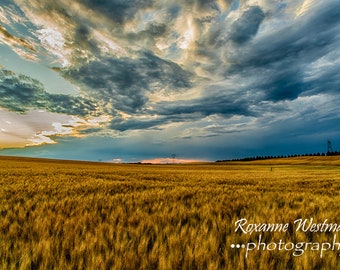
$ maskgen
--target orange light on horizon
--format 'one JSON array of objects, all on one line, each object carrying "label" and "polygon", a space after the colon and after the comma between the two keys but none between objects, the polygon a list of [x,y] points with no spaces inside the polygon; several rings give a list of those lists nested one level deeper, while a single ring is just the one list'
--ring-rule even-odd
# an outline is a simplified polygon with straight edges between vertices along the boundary
[{"label": "orange light on horizon", "polygon": [[207,160],[193,159],[187,159],[169,158],[153,158],[155,159],[143,160],[142,159],[141,163],[161,164],[175,164],[190,163],[207,162],[211,162]]}]

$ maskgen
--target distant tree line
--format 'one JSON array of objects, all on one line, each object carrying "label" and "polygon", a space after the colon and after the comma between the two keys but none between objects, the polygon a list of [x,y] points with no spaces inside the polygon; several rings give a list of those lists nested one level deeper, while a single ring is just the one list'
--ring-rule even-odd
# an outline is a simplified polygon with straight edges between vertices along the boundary
[{"label": "distant tree line", "polygon": [[215,161],[217,162],[236,161],[246,161],[263,160],[268,159],[287,158],[297,157],[310,156],[336,156],[340,155],[340,151],[329,151],[326,153],[319,153],[321,152],[315,153],[302,154],[286,155],[268,156],[261,156],[247,157],[238,159],[220,160]]}]

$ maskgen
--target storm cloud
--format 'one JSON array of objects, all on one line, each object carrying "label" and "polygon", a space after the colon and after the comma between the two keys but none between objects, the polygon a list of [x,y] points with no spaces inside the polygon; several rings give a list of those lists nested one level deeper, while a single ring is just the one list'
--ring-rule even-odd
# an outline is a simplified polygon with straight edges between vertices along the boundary
[{"label": "storm cloud", "polygon": [[122,0],[103,0],[99,1],[93,0],[80,0],[78,1],[84,4],[91,9],[95,10],[102,14],[106,16],[110,19],[118,23],[124,23],[129,20],[133,18],[138,11],[151,7],[154,1],[150,0],[130,0],[126,1]]},{"label": "storm cloud", "polygon": [[[336,91],[333,83],[329,84],[329,80],[334,80],[335,78],[331,76],[321,76],[324,71],[315,69],[317,63],[327,62],[330,70],[338,69],[338,63],[330,59],[330,55],[334,55],[336,48],[340,47],[339,36],[340,9],[334,1],[329,1],[331,2],[324,5],[320,4],[312,9],[310,14],[306,14],[296,19],[295,23],[269,35],[265,35],[252,42],[251,46],[246,50],[239,48],[235,49],[235,53],[227,55],[225,58],[233,63],[225,72],[225,76],[232,74],[242,74],[242,76],[250,78],[256,76],[257,78],[253,87],[258,91],[262,91],[266,100],[276,101],[288,99],[291,100],[296,98],[301,95],[323,93]],[[323,87],[326,83],[331,87]]]},{"label": "storm cloud", "polygon": [[148,101],[148,93],[158,92],[162,91],[169,94],[174,92],[183,91],[192,85],[191,80],[192,74],[184,70],[178,65],[172,62],[161,59],[150,52],[142,52],[137,59],[121,58],[109,57],[111,58],[103,58],[98,61],[93,61],[76,69],[65,69],[62,74],[67,78],[77,83],[81,83],[87,95],[92,96],[99,101],[102,101],[112,109],[111,114],[116,110],[120,110],[129,113],[135,113],[141,110]]},{"label": "storm cloud", "polygon": [[89,100],[79,97],[75,97],[67,95],[57,94],[50,94],[44,90],[44,88],[42,84],[36,80],[24,75],[17,75],[9,70],[0,70],[0,107],[13,111],[21,113],[25,113],[30,109],[43,109],[51,112],[83,116],[96,115],[97,108],[95,103]]},{"label": "storm cloud", "polygon": [[256,6],[250,8],[242,14],[242,16],[231,26],[231,30],[230,39],[234,42],[239,45],[244,43],[248,41],[254,36],[255,36],[261,23],[265,17],[265,15],[261,9],[260,7]]}]

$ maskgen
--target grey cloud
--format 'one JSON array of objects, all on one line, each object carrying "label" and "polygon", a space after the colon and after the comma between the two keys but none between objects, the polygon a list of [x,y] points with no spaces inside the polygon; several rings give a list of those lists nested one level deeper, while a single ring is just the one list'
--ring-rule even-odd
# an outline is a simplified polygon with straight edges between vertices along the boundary
[{"label": "grey cloud", "polygon": [[[143,120],[137,117],[131,118],[127,120],[119,118],[112,120],[109,127],[114,130],[122,131],[133,130],[149,129],[156,130],[162,130],[159,126],[171,123],[182,122],[188,122],[197,120],[202,118],[202,114],[198,112],[192,113],[181,113],[177,112],[169,113],[171,109],[164,108],[163,112],[157,112],[157,116],[155,119],[155,115],[153,111],[145,112]],[[171,107],[171,104],[162,103],[157,105],[169,106]]]},{"label": "grey cloud", "polygon": [[197,29],[203,29],[205,24],[209,24],[213,22],[215,17],[222,12],[216,0],[203,1],[203,0],[186,0],[182,1],[179,1],[175,3],[167,3],[166,1],[155,4],[152,8],[160,8],[160,13],[164,16],[156,16],[155,21],[151,20],[144,29],[136,33],[135,32],[125,33],[129,41],[144,41],[143,45],[147,45],[152,49],[155,44],[157,38],[162,37],[163,41],[166,40],[173,42],[173,46],[176,47],[175,42],[176,37],[177,37],[183,33],[177,32],[176,20],[177,20],[179,16],[186,17],[190,13],[194,18],[194,23]]},{"label": "grey cloud", "polygon": [[221,86],[212,86],[211,89],[206,89],[203,97],[189,100],[179,100],[172,102],[160,102],[153,104],[153,109],[148,111],[144,111],[144,116],[150,116],[142,120],[137,117],[126,120],[118,118],[116,118],[111,122],[110,127],[116,130],[122,131],[140,129],[159,129],[159,125],[177,122],[189,122],[198,120],[211,115],[220,115],[226,118],[236,115],[251,116],[255,116],[258,114],[248,108],[254,104],[255,100],[250,100],[248,96],[240,97],[235,94],[237,93],[229,93],[220,89],[220,91],[215,90]]},{"label": "grey cloud", "polygon": [[75,31],[74,38],[76,42],[78,47],[84,48],[95,54],[98,54],[99,52],[98,45],[97,47],[97,42],[91,38],[91,30],[88,26],[81,22],[79,22],[79,24]]},{"label": "grey cloud", "polygon": [[[339,35],[340,10],[335,0],[325,3],[319,3],[301,17],[297,17],[293,23],[277,32],[260,36],[248,43],[257,33],[261,23],[270,23],[270,18],[265,21],[264,12],[258,7],[252,7],[246,11],[242,15],[236,22],[229,26],[227,21],[216,23],[212,25],[206,35],[202,36],[197,45],[195,52],[198,59],[204,59],[201,66],[207,72],[213,74],[220,74],[227,78],[234,78],[234,83],[240,94],[245,91],[261,93],[264,99],[274,101],[291,100],[305,94],[317,94],[323,92],[337,92],[338,80],[336,74],[339,70],[338,64],[327,65],[326,71],[321,69],[317,74],[315,70],[311,79],[308,71],[313,63],[326,57],[330,60],[328,54],[336,51],[340,44],[338,37]],[[224,59],[219,56],[224,52]],[[241,80],[243,87],[238,86]],[[227,42],[231,40],[233,43]]]},{"label": "grey cloud", "polygon": [[77,133],[81,135],[85,135],[98,133],[99,132],[103,130],[102,128],[88,128],[84,129],[81,129],[77,130]]},{"label": "grey cloud", "polygon": [[96,114],[97,108],[95,103],[88,99],[59,94],[50,94],[45,91],[43,85],[36,80],[24,75],[19,75],[7,70],[0,70],[0,107],[13,111],[23,113],[31,108],[36,109],[44,109],[52,112],[83,116]]},{"label": "grey cloud", "polygon": [[180,91],[191,86],[191,74],[185,71],[179,66],[169,61],[163,60],[149,52],[142,52],[137,59],[108,57],[102,58],[98,61],[93,61],[76,69],[74,68],[62,71],[63,76],[72,81],[83,86],[86,90],[87,94],[112,106],[114,110],[121,110],[130,113],[135,113],[143,108],[147,101],[146,93],[158,91]]},{"label": "grey cloud", "polygon": [[261,23],[264,19],[265,15],[261,8],[257,6],[253,6],[243,13],[241,17],[232,25],[231,30],[230,39],[234,42],[238,44],[242,44],[248,41],[254,36],[255,36],[258,30]]},{"label": "grey cloud", "polygon": [[129,20],[131,20],[140,9],[145,9],[152,6],[154,0],[103,0],[99,1],[95,0],[78,0],[87,6],[92,9],[102,14],[108,18],[118,23],[122,24]]},{"label": "grey cloud", "polygon": [[192,6],[201,11],[205,11],[210,9],[217,10],[219,9],[218,5],[216,2],[216,0],[185,0],[184,2],[189,5]]},{"label": "grey cloud", "polygon": [[156,37],[164,35],[166,33],[167,29],[166,25],[163,23],[158,23],[160,24],[154,23],[149,23],[147,27],[146,32],[150,33],[152,36]]},{"label": "grey cloud", "polygon": [[143,30],[137,34],[137,37],[142,38],[156,38],[165,35],[167,31],[167,27],[166,24],[162,23],[149,23],[146,28],[147,29]]},{"label": "grey cloud", "polygon": [[230,93],[221,89],[217,89],[222,86],[214,85],[204,91],[203,97],[189,100],[178,100],[171,102],[165,102],[163,101],[153,104],[153,109],[144,111],[144,116],[150,116],[142,119],[135,117],[127,120],[116,118],[111,122],[110,127],[116,130],[122,131],[140,129],[159,129],[159,125],[178,122],[189,122],[198,120],[211,115],[220,115],[226,118],[228,118],[234,115],[251,116],[255,116],[259,115],[255,111],[250,109],[250,106],[256,104],[256,99],[252,99],[247,95],[240,97],[236,92]]},{"label": "grey cloud", "polygon": [[214,96],[206,96],[202,98],[193,99],[188,101],[177,101],[173,103],[169,103],[161,102],[157,105],[159,115],[168,115],[194,114],[199,118],[215,114],[222,115],[226,117],[233,115],[243,115],[250,116],[255,114],[249,110],[249,104],[250,102],[245,99],[237,97],[237,98],[231,96],[225,95],[221,94]]},{"label": "grey cloud", "polygon": [[298,19],[294,25],[280,31],[268,37],[262,39],[254,46],[253,57],[249,57],[248,61],[243,62],[246,65],[256,64],[261,66],[268,65],[287,58],[291,60],[297,59],[308,62],[317,58],[319,58],[329,52],[329,46],[336,41],[336,36],[339,31],[338,27],[340,19],[340,8],[336,5],[330,5],[328,4],[317,10],[314,10],[311,15]]},{"label": "grey cloud", "polygon": [[335,91],[335,84],[330,83],[328,79],[335,79],[335,77],[321,76],[315,73],[315,78],[312,85],[307,79],[308,75],[305,72],[314,62],[326,56],[340,45],[339,41],[336,37],[339,35],[340,9],[335,0],[331,3],[323,4],[319,4],[318,9],[311,10],[309,14],[303,16],[297,19],[293,25],[273,34],[260,38],[249,47],[236,49],[232,54],[229,51],[226,59],[232,63],[231,67],[226,70],[225,76],[230,76],[230,74],[241,74],[245,78],[256,78],[256,82],[250,87],[264,93],[267,100],[277,101],[294,99],[300,95],[307,93],[312,93],[317,94],[316,89],[320,89],[323,84],[328,84],[331,88],[325,88],[320,92],[328,92]]},{"label": "grey cloud", "polygon": [[168,14],[170,19],[172,20],[178,17],[180,13],[181,9],[182,8],[178,5],[174,5],[174,4],[170,6],[167,9],[167,14]]},{"label": "grey cloud", "polygon": [[282,69],[278,69],[273,72],[273,70],[268,71],[263,73],[265,76],[259,76],[259,79],[255,88],[259,89],[264,92],[264,99],[274,101],[287,100],[291,100],[295,99],[302,93],[306,90],[307,85],[303,81],[303,76],[301,68],[297,67],[282,67]]},{"label": "grey cloud", "polygon": [[307,80],[309,87],[308,89],[311,89],[305,94],[316,94],[320,93],[327,92],[331,94],[338,94],[340,91],[339,87],[340,83],[340,78],[339,74],[340,70],[340,63],[336,63],[331,66],[324,69],[315,71],[315,72],[319,73],[317,77],[313,74],[315,77]]},{"label": "grey cloud", "polygon": [[[47,105],[45,108],[51,112],[61,113],[82,116],[90,116],[88,115],[98,116],[99,114],[98,109],[98,105],[94,102],[92,100],[80,97],[75,97],[59,94],[61,95],[52,94],[54,95],[48,94],[48,100]],[[39,102],[38,103],[39,106]]]},{"label": "grey cloud", "polygon": [[153,48],[157,38],[161,37],[165,37],[168,33],[168,28],[166,24],[164,23],[155,23],[151,22],[146,25],[145,29],[140,31],[136,33],[128,33],[127,32],[126,37],[129,42],[137,42],[137,44],[140,40],[144,45],[148,46],[151,48]]},{"label": "grey cloud", "polygon": [[115,130],[122,131],[130,130],[147,129],[151,128],[154,129],[160,129],[156,127],[167,122],[166,119],[162,118],[157,118],[159,119],[146,119],[148,120],[132,119],[126,120],[118,119],[112,120],[110,124],[110,128]]}]

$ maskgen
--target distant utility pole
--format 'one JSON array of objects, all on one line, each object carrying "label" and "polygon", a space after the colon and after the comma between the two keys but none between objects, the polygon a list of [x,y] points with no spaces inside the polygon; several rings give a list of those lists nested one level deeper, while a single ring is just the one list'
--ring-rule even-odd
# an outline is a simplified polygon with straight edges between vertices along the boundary
[{"label": "distant utility pole", "polygon": [[176,154],[173,154],[171,155],[173,163],[175,163]]},{"label": "distant utility pole", "polygon": [[327,151],[328,153],[333,152],[332,145],[330,140],[328,140],[327,143]]}]

